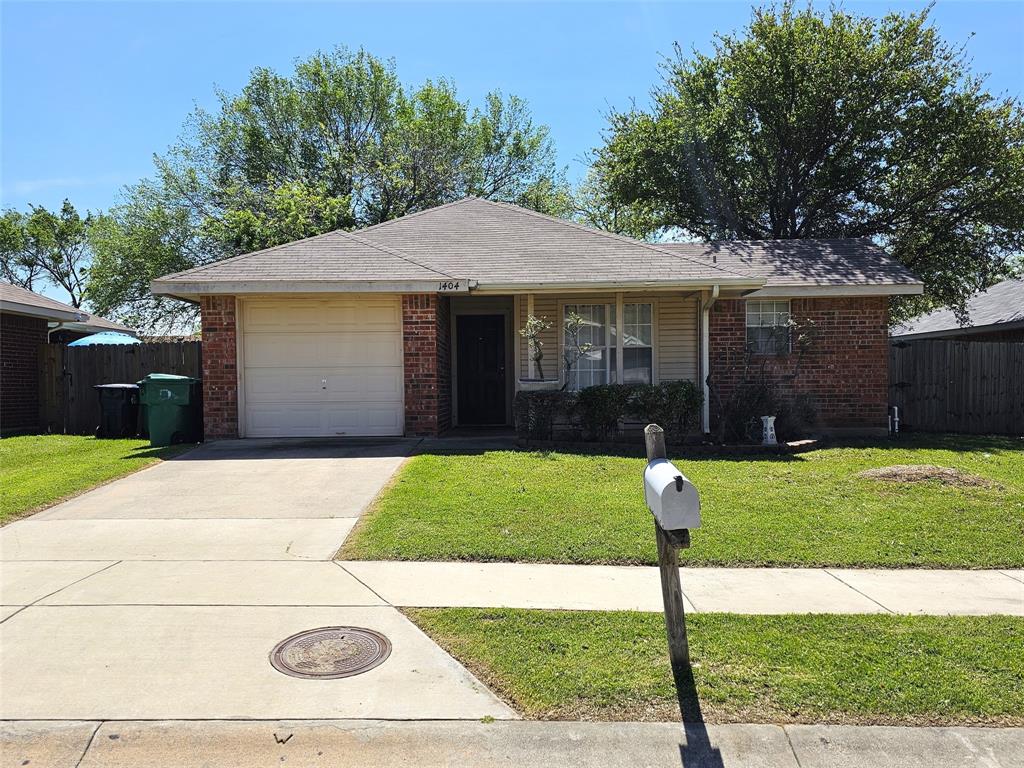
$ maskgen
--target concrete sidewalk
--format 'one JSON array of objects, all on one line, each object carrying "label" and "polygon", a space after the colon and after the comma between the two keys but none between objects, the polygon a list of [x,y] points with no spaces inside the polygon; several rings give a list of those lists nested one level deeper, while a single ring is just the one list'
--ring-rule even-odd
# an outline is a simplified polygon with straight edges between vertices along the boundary
[{"label": "concrete sidewalk", "polygon": [[[758,568],[683,568],[681,580],[687,610],[697,612],[731,612],[749,614],[808,613],[877,613],[955,615],[1024,615],[1024,571],[881,570]],[[658,568],[644,567],[492,563],[460,563],[340,561],[339,565],[385,601],[399,607],[507,607],[551,609],[663,611]]]},{"label": "concrete sidewalk", "polygon": [[210,766],[331,766],[439,768],[443,766],[561,768],[572,765],[605,768],[681,767],[690,768],[1016,768],[1024,765],[1024,729],[867,727],[807,725],[716,725],[661,723],[496,722],[327,721],[89,722],[25,722],[0,724],[1,767],[27,766],[122,768],[145,766],[205,767]]}]

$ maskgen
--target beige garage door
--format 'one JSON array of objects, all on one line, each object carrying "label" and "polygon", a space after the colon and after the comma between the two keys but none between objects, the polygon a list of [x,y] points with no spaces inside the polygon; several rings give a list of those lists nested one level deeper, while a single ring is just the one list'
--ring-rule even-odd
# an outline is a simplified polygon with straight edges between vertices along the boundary
[{"label": "beige garage door", "polygon": [[270,300],[248,299],[243,302],[244,434],[249,437],[302,436],[400,436],[404,429],[401,314],[399,297],[352,297],[325,300]]}]

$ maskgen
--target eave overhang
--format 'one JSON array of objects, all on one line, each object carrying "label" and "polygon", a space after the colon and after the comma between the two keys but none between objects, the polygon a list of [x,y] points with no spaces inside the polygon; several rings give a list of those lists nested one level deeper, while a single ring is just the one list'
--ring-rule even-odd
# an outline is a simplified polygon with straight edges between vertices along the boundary
[{"label": "eave overhang", "polygon": [[350,281],[284,280],[200,281],[170,280],[153,280],[149,288],[154,295],[167,296],[195,302],[203,295],[259,295],[283,293],[287,294],[346,293],[466,293],[476,284],[471,280],[454,278],[440,278],[436,280],[354,280]]},{"label": "eave overhang", "polygon": [[70,309],[66,311],[6,300],[0,300],[0,311],[8,313],[40,318],[59,322],[82,321],[87,318],[87,314]]},{"label": "eave overhang", "polygon": [[752,292],[745,294],[745,298],[797,298],[801,297],[816,298],[871,296],[918,295],[923,293],[923,283],[891,283],[887,284],[860,284],[778,285],[766,286]]}]

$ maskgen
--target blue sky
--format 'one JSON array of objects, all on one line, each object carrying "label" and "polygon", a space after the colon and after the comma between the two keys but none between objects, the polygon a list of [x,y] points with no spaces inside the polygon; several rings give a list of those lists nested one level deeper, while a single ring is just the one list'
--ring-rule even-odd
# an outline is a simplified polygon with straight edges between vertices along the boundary
[{"label": "blue sky", "polygon": [[[117,202],[119,188],[151,173],[151,156],[172,144],[193,104],[213,106],[215,87],[238,91],[254,66],[268,66],[286,73],[295,59],[342,43],[396,60],[400,77],[409,84],[443,76],[452,79],[463,97],[475,102],[495,88],[527,98],[538,122],[549,124],[563,165],[575,179],[582,171],[581,155],[599,142],[608,107],[626,107],[633,97],[643,102],[658,79],[657,64],[675,42],[706,49],[714,32],[740,29],[749,18],[749,2],[660,3],[308,3],[2,2],[2,133],[0,167],[0,207],[25,208],[30,202],[57,207],[66,196],[81,209],[101,210]],[[990,73],[990,89],[1019,96],[1024,92],[1024,2],[938,1],[932,19],[949,40],[967,43],[977,71]],[[924,3],[846,2],[846,9],[879,16],[891,9],[916,11]]]}]

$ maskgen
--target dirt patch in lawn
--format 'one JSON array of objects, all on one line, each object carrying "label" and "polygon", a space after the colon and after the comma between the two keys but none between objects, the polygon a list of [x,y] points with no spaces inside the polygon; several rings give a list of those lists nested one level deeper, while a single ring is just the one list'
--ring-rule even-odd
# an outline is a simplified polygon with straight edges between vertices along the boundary
[{"label": "dirt patch in lawn", "polygon": [[999,487],[996,483],[981,476],[963,472],[955,468],[934,465],[922,464],[920,465],[895,465],[867,470],[858,473],[857,477],[883,481],[912,483],[930,481],[937,481],[944,485],[959,487],[977,487],[988,488]]}]

